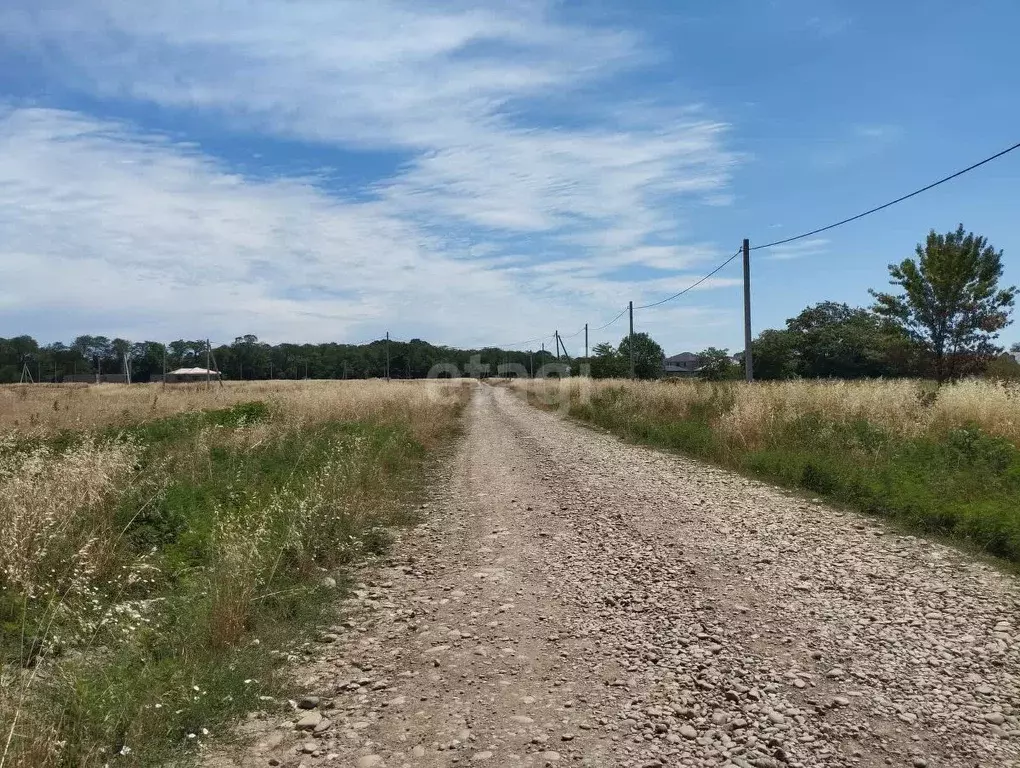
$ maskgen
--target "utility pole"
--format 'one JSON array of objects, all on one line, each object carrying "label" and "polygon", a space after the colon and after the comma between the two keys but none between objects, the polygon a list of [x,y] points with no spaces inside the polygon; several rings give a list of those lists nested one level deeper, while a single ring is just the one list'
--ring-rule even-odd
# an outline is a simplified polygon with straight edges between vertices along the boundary
[{"label": "utility pole", "polygon": [[586,322],[585,327],[585,359],[587,360],[589,356],[589,348],[588,329],[588,325]]},{"label": "utility pole", "polygon": [[211,363],[211,344],[208,338],[207,340],[206,351],[206,371],[207,389],[211,389],[211,371],[210,367]]},{"label": "utility pole", "polygon": [[752,340],[750,298],[750,280],[749,239],[745,238],[742,245],[743,260],[744,316],[745,358],[745,376],[747,382],[753,382]]},{"label": "utility pole", "polygon": [[164,343],[163,348],[162,364],[163,378],[163,389],[165,390],[166,386],[167,370],[167,348]]},{"label": "utility pole", "polygon": [[529,359],[530,377],[534,379],[534,370],[533,351],[529,349]]},{"label": "utility pole", "polygon": [[630,378],[632,379],[636,378],[634,355],[634,334],[633,311],[633,301],[629,301],[629,344],[628,344],[630,355]]},{"label": "utility pole", "polygon": [[386,355],[385,368],[386,381],[389,382],[390,380],[390,354],[389,347],[390,335],[388,331],[386,333],[386,340],[385,351]]},{"label": "utility pole", "polygon": [[348,365],[346,359],[343,362],[343,379],[346,380],[347,378],[347,367]]},{"label": "utility pole", "polygon": [[269,379],[272,380],[273,378],[273,362],[271,358],[269,361]]},{"label": "utility pole", "polygon": [[554,331],[554,336],[556,347],[556,359],[558,363],[560,360],[560,344],[559,339],[558,330]]}]

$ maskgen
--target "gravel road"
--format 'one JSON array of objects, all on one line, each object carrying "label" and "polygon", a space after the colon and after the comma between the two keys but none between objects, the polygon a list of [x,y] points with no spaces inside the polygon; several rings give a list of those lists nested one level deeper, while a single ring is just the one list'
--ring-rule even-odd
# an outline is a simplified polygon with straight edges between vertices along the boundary
[{"label": "gravel road", "polygon": [[1016,579],[943,546],[898,533],[877,523],[693,461],[626,444],[530,406],[505,389],[479,385],[469,408],[467,433],[420,526],[402,537],[390,558],[366,569],[348,621],[305,648],[295,674],[306,699],[291,716],[254,715],[241,730],[253,743],[235,754],[209,757],[209,766],[332,765],[355,768],[418,766],[755,766],[928,766],[1020,767],[1020,594]]}]

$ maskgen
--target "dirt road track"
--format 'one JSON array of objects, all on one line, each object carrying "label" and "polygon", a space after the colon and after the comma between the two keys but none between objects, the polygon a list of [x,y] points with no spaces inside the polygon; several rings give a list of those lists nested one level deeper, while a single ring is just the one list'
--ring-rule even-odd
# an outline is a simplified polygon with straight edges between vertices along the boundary
[{"label": "dirt road track", "polygon": [[321,717],[317,732],[295,730],[298,717],[255,717],[242,728],[256,743],[236,755],[210,757],[209,766],[519,766],[886,766],[1020,766],[1020,596],[1016,580],[947,548],[887,530],[880,525],[692,461],[625,444],[528,406],[506,390],[480,385],[469,408],[467,435],[423,525],[403,537],[390,560],[366,572],[351,622],[312,647],[297,679],[320,702],[306,715],[309,727]]}]

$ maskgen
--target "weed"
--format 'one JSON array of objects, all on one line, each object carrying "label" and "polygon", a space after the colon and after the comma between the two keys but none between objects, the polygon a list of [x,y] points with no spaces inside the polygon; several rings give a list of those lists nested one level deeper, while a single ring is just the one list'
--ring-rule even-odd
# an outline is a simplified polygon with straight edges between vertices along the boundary
[{"label": "weed", "polygon": [[[105,423],[84,411],[109,395],[103,387],[61,395],[52,420],[0,434],[0,766],[31,766],[168,765],[187,755],[241,713],[260,706],[259,697],[280,695],[279,650],[300,637],[304,628],[328,617],[332,601],[317,593],[323,575],[387,548],[390,526],[412,519],[406,503],[420,492],[431,449],[452,433],[465,396],[459,384],[385,387],[381,382],[307,386],[252,387],[150,394],[140,399],[127,387],[122,408],[107,408]],[[68,428],[78,417],[89,429]]]}]

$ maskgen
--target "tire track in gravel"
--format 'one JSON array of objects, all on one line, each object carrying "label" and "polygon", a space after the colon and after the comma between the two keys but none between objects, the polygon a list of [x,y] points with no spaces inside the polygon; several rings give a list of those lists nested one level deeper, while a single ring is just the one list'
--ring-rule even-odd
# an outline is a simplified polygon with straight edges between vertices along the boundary
[{"label": "tire track in gravel", "polygon": [[[218,755],[208,765],[459,766],[736,766],[743,768],[886,766],[1020,766],[1020,659],[1016,623],[1020,597],[1016,580],[937,544],[888,531],[879,524],[686,459],[626,444],[529,406],[504,389],[479,385],[468,413],[468,428],[447,484],[430,507],[426,523],[402,537],[391,559],[368,570],[351,620],[311,648],[298,674],[304,690],[320,699],[314,709],[285,717],[255,716],[241,729],[258,743],[234,756]],[[300,717],[311,727],[319,732],[294,730]]]}]

